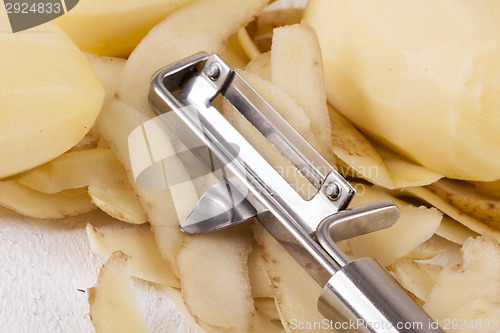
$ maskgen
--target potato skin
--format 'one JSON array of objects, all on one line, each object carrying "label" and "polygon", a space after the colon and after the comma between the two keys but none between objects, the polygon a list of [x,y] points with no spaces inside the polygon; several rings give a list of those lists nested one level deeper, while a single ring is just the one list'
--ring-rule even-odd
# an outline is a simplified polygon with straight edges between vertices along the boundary
[{"label": "potato skin", "polygon": [[500,31],[500,3],[493,0],[478,1],[456,0],[388,0],[353,1],[337,0],[310,0],[304,17],[316,30],[322,48],[327,87],[328,101],[358,126],[395,149],[425,166],[450,178],[488,181],[500,179],[500,35],[494,32]]}]

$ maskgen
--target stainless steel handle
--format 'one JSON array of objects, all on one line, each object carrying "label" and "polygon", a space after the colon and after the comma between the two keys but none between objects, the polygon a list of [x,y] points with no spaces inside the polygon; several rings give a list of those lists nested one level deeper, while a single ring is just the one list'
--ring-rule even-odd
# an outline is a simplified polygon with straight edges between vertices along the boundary
[{"label": "stainless steel handle", "polygon": [[377,261],[371,258],[361,258],[347,264],[334,274],[323,289],[318,302],[318,309],[326,317],[334,321],[334,327],[340,332],[400,333],[404,332],[421,333],[444,333],[438,326],[425,312],[420,306]]}]

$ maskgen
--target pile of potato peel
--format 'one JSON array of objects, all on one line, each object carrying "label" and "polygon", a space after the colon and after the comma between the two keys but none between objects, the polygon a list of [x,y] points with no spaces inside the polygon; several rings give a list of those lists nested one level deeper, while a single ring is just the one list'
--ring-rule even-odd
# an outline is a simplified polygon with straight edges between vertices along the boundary
[{"label": "pile of potato peel", "polygon": [[[132,170],[128,142],[130,132],[155,116],[146,102],[151,76],[159,69],[201,51],[219,53],[303,136],[331,163],[335,163],[358,192],[350,207],[390,198],[400,209],[401,217],[393,227],[340,242],[339,246],[352,259],[372,255],[394,275],[446,332],[496,332],[500,324],[500,182],[471,175],[470,168],[453,178],[453,170],[425,167],[426,161],[417,162],[420,155],[402,151],[404,147],[380,136],[375,123],[379,115],[365,115],[361,122],[351,118],[361,112],[356,101],[346,101],[331,92],[342,78],[332,79],[332,58],[325,50],[324,34],[319,32],[322,20],[314,16],[322,1],[311,1],[306,9],[264,10],[269,3],[264,0],[195,0],[195,1],[170,1],[171,10],[165,10],[165,18],[148,22],[148,33],[131,47],[118,38],[112,46],[112,31],[101,37],[91,34],[82,43],[80,31],[89,21],[98,22],[86,5],[84,15],[77,10],[60,22],[62,29],[52,22],[18,35],[0,36],[0,44],[8,43],[20,53],[30,47],[43,50],[57,45],[57,51],[46,51],[47,57],[56,56],[58,52],[69,55],[59,69],[53,59],[39,60],[53,68],[54,74],[37,86],[32,82],[16,87],[17,81],[7,82],[0,78],[0,86],[10,90],[9,108],[23,111],[26,116],[42,111],[24,106],[15,91],[25,89],[27,96],[39,96],[37,90],[43,89],[48,97],[42,97],[38,105],[51,110],[53,118],[38,124],[33,120],[26,131],[29,138],[23,140],[18,133],[0,136],[0,153],[9,154],[12,150],[12,135],[17,135],[20,151],[39,150],[32,158],[7,161],[0,167],[0,204],[21,214],[51,220],[74,216],[99,208],[114,218],[123,221],[123,228],[95,229],[90,220],[86,228],[89,246],[97,254],[108,260],[101,270],[95,286],[89,290],[90,317],[96,332],[150,332],[145,319],[149,313],[142,313],[136,303],[131,276],[159,285],[180,290],[186,307],[202,332],[283,332],[315,331],[295,324],[320,322],[324,319],[315,307],[321,288],[256,220],[210,234],[185,235],[178,228],[179,220],[193,207],[200,195],[194,185],[186,184],[186,192],[137,187]],[[311,194],[296,170],[226,101],[213,101],[230,122],[306,197]],[[0,121],[13,126],[12,119],[4,115],[8,108],[0,107]],[[353,80],[350,84],[354,92],[371,85]],[[157,10],[156,4],[137,5],[138,11]],[[53,96],[68,95],[61,107],[51,105],[58,101]],[[17,61],[11,54],[0,55],[3,63]],[[43,141],[67,140],[47,149]],[[334,0],[327,3],[342,9],[345,2]],[[136,38],[147,26],[139,21]],[[66,119],[58,120],[65,109],[72,110]],[[471,5],[457,2],[457,11]],[[180,212],[175,200],[182,200],[184,207]],[[74,65],[74,73],[59,73]],[[366,122],[371,118],[375,125],[370,129]],[[442,4],[429,9],[438,13]],[[67,82],[72,82],[68,89],[61,88]],[[39,145],[30,148],[30,143],[37,141]],[[67,132],[79,131],[70,138]],[[3,27],[7,18],[0,16]],[[49,79],[60,80],[57,86]],[[429,1],[421,6],[433,6]]]}]

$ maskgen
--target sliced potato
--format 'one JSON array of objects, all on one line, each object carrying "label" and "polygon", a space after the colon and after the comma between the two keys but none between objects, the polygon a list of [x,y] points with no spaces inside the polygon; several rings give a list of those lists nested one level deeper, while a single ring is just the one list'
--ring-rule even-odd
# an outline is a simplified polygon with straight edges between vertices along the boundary
[{"label": "sliced potato", "polygon": [[63,191],[53,194],[47,194],[32,189],[13,180],[0,181],[0,205],[27,216],[50,219],[63,218],[89,212],[97,208],[91,201],[88,195],[87,190],[83,188]]},{"label": "sliced potato", "polygon": [[187,236],[177,259],[183,296],[187,307],[203,328],[209,331],[220,332],[248,332],[254,327],[253,320],[254,306],[248,274],[247,260],[252,247],[251,234],[245,229],[236,227],[212,233]]},{"label": "sliced potato", "polygon": [[107,260],[115,251],[120,251],[129,257],[128,261],[133,275],[139,278],[156,283],[173,287],[180,288],[179,280],[174,276],[168,267],[168,264],[162,259],[152,233],[149,226],[145,225],[133,228],[109,229],[98,230],[88,223],[86,229],[91,250]]},{"label": "sliced potato", "polygon": [[88,290],[89,295],[90,313],[90,317],[97,333],[118,332],[125,332],[136,333],[149,332],[146,322],[137,305],[133,291],[133,287],[129,272],[126,255],[118,251],[113,253],[109,259],[102,267],[99,276],[96,286]]}]

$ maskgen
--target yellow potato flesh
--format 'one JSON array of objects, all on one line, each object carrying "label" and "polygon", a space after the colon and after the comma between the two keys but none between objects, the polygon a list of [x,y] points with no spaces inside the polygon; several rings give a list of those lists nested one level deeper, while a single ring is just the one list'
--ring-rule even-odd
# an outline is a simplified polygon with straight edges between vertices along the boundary
[{"label": "yellow potato flesh", "polygon": [[500,30],[500,3],[494,0],[480,1],[410,1],[374,1],[314,0],[308,2],[305,18],[317,31],[323,54],[329,102],[356,124],[427,167],[450,178],[490,181],[500,178],[500,96],[497,91],[500,84],[500,35],[492,32]]},{"label": "yellow potato flesh", "polygon": [[150,29],[166,17],[172,12],[194,0],[144,0],[140,1],[122,0],[115,1],[105,0],[80,0],[77,6],[66,14],[60,17],[56,21],[78,46],[81,50],[103,56],[124,57],[128,56]]},{"label": "yellow potato flesh", "polygon": [[[0,33],[0,43],[2,51],[0,55],[0,100],[0,155],[2,159],[0,166],[0,178],[23,171],[41,164],[61,154],[80,141],[91,127],[102,105],[104,94],[102,85],[86,58],[63,32],[53,22],[19,33]],[[9,31],[7,18],[0,15],[0,30]]]}]

